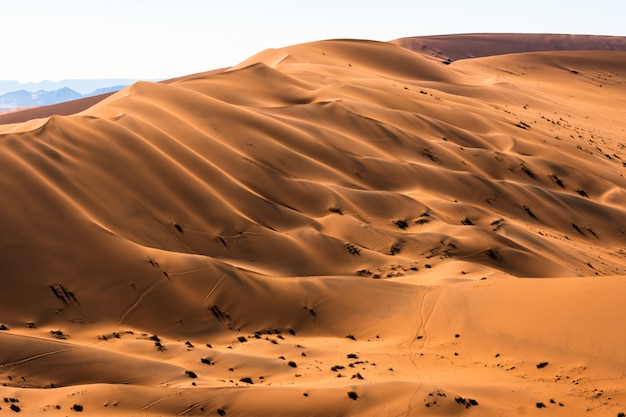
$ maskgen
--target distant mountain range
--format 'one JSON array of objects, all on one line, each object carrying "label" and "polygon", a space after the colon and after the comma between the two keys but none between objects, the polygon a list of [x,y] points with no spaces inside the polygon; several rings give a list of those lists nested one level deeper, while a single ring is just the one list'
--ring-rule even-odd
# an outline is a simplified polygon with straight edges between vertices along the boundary
[{"label": "distant mountain range", "polygon": [[[140,80],[137,79],[67,79],[58,81],[47,81],[24,83],[14,80],[0,80],[0,110],[11,110],[17,108],[39,106],[57,104],[63,102],[111,92],[117,91]],[[148,81],[159,81],[157,80],[145,80]]]},{"label": "distant mountain range", "polygon": [[[15,91],[24,90],[33,92],[42,90],[47,91],[52,91],[61,89],[65,87],[69,88],[83,95],[88,94],[98,89],[114,86],[127,86],[139,80],[137,79],[67,79],[58,81],[47,81],[23,83],[16,80],[0,80],[0,95]],[[145,80],[148,81],[157,81],[155,80]]]},{"label": "distant mountain range", "polygon": [[25,90],[24,89],[10,92],[0,95],[0,110],[11,110],[17,108],[24,108],[29,107],[51,105],[78,99],[116,91],[123,89],[126,85],[117,85],[97,89],[87,94],[82,94],[70,88],[66,87],[51,91],[39,90],[34,92]]}]

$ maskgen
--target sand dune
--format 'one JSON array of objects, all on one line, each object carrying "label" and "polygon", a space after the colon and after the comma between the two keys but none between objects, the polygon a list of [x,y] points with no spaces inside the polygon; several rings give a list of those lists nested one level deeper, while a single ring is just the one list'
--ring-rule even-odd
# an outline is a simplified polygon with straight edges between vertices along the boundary
[{"label": "sand dune", "polygon": [[626,38],[614,36],[552,34],[455,34],[453,35],[445,35],[412,37],[396,39],[390,42],[405,47],[421,54],[426,57],[439,61],[454,61],[462,59],[526,52],[555,51],[601,50],[612,51],[626,51]]},{"label": "sand dune", "polygon": [[0,300],[0,379],[1,413],[18,408],[24,415],[144,415],[315,416],[430,415],[434,416],[611,415],[626,411],[623,289],[626,284],[626,187],[623,142],[626,114],[626,51],[558,51],[500,55],[442,64],[390,43],[336,39],[265,51],[225,71],[188,76],[166,83],[139,82],[74,115],[59,115],[0,126],[2,288]]}]

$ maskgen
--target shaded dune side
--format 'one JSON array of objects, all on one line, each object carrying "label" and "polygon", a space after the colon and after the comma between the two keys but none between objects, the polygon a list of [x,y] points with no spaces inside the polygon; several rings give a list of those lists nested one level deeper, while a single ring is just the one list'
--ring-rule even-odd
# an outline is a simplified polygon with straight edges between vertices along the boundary
[{"label": "shaded dune side", "polygon": [[581,35],[549,34],[477,34],[463,34],[428,36],[400,38],[391,42],[419,53],[426,57],[439,61],[454,61],[462,59],[474,58],[528,52],[553,51],[602,50],[611,51],[626,51],[626,38],[615,36]]},{"label": "shaded dune side", "polygon": [[[501,401],[514,410],[510,377],[499,375],[493,384],[473,384],[465,369],[441,371],[440,358],[455,358],[455,331],[467,331],[470,357],[492,348],[480,338],[495,334],[496,347],[542,359],[539,347],[522,352],[533,330],[516,321],[512,330],[497,315],[513,303],[520,309],[548,308],[556,301],[548,295],[535,300],[519,288],[559,293],[543,280],[531,285],[510,277],[582,277],[626,274],[622,247],[626,230],[623,129],[626,54],[520,54],[439,65],[398,46],[364,41],[327,41],[267,51],[223,73],[183,79],[167,84],[138,83],[77,116],[56,116],[22,125],[0,126],[0,194],[4,202],[0,242],[3,270],[0,316],[14,330],[32,322],[37,328],[0,334],[4,346],[0,375],[11,379],[9,388],[58,386],[60,395],[74,385],[90,384],[96,398],[117,398],[111,389],[121,385],[132,394],[124,406],[128,413],[198,414],[224,406],[249,415],[238,378],[262,375],[277,386],[260,385],[246,393],[259,401],[256,415],[324,415],[320,403],[298,405],[303,393],[286,386],[298,381],[283,356],[297,358],[309,391],[346,415],[368,415],[372,409],[395,414],[420,406],[439,388],[448,396],[440,415],[458,415],[455,394],[479,395],[487,415],[498,415]],[[363,364],[373,376],[363,384],[338,378],[324,361],[325,373],[314,373],[317,359],[345,360],[347,353],[327,344],[353,343],[366,351],[369,340],[392,357],[398,372]],[[576,318],[589,310],[597,320],[609,317],[604,327],[577,329],[571,338],[585,337],[560,359],[567,368],[610,337],[605,327],[620,326],[615,293],[624,279],[603,285],[613,292],[606,311],[598,312],[591,303]],[[559,304],[565,312],[576,309],[590,283],[583,277]],[[559,316],[532,314],[530,323],[563,326]],[[189,382],[186,370],[196,371],[198,390],[174,394]],[[544,351],[557,356],[566,331]],[[475,302],[463,299],[488,277]],[[362,397],[357,403],[345,398],[348,386]],[[311,360],[297,344],[305,335]],[[392,359],[372,351],[372,363]],[[421,351],[430,363],[416,366]],[[209,357],[218,363],[210,366],[200,360]],[[620,353],[615,360],[621,366],[626,360]],[[519,394],[532,404],[533,394]],[[489,388],[502,397],[485,395]]]}]

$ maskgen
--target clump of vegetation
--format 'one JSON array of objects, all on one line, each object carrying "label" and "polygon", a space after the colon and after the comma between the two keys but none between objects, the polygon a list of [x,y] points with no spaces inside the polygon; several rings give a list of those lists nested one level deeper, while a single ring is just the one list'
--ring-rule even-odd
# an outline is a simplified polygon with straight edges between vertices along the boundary
[{"label": "clump of vegetation", "polygon": [[565,187],[561,179],[560,180],[556,174],[549,174],[548,177],[559,186],[562,188],[566,188]]},{"label": "clump of vegetation", "polygon": [[353,391],[349,391],[347,394],[349,398],[353,400],[357,400],[358,399],[358,395],[357,393]]},{"label": "clump of vegetation", "polygon": [[536,176],[528,167],[523,164],[521,164],[521,168],[523,172],[531,178],[536,178]]},{"label": "clump of vegetation", "polygon": [[15,404],[11,404],[10,407],[11,410],[15,412],[20,412],[21,410],[19,406]]},{"label": "clump of vegetation", "polygon": [[225,326],[232,330],[233,330],[233,322],[230,316],[227,312],[223,310],[216,304],[210,304],[209,308],[215,317],[216,318]]},{"label": "clump of vegetation", "polygon": [[455,403],[465,406],[467,408],[478,405],[478,402],[476,400],[469,398],[464,398],[460,396],[455,397]]},{"label": "clump of vegetation", "polygon": [[532,219],[537,220],[539,219],[537,217],[528,206],[524,205],[522,206],[525,211]]},{"label": "clump of vegetation", "polygon": [[405,230],[408,229],[409,225],[406,219],[399,219],[393,221],[394,224],[401,229]]},{"label": "clump of vegetation", "polygon": [[577,188],[576,191],[578,194],[584,197],[589,197],[585,190],[581,188]]},{"label": "clump of vegetation", "polygon": [[54,331],[50,331],[50,334],[54,337],[58,339],[67,339],[68,337],[68,335],[64,334],[62,331],[58,330]]},{"label": "clump of vegetation", "polygon": [[0,324],[0,331],[8,331],[9,329],[6,325],[2,324]]},{"label": "clump of vegetation", "polygon": [[576,223],[571,223],[571,226],[579,233],[584,236],[585,236],[584,232],[582,230]]},{"label": "clump of vegetation", "polygon": [[464,225],[474,225],[474,224],[470,218],[466,217],[460,221]]},{"label": "clump of vegetation", "polygon": [[498,249],[491,248],[484,250],[488,257],[495,261],[500,261],[502,260],[497,250]]},{"label": "clump of vegetation", "polygon": [[288,362],[288,366],[289,366],[293,368],[297,368],[297,366],[296,362],[292,361],[290,361]]},{"label": "clump of vegetation", "polygon": [[239,336],[237,339],[240,343],[244,343],[247,342],[247,338],[243,336]]},{"label": "clump of vegetation", "polygon": [[197,374],[195,372],[187,370],[186,372],[185,370],[185,373],[188,377],[193,379],[197,378]]},{"label": "clump of vegetation", "polygon": [[77,412],[82,412],[83,410],[83,406],[78,404],[74,404],[71,409]]},{"label": "clump of vegetation", "polygon": [[536,405],[536,407],[540,409],[541,408],[546,408],[546,405],[542,402],[537,402]]},{"label": "clump of vegetation", "polygon": [[357,379],[362,380],[365,378],[359,373],[355,373],[357,374],[352,375],[351,379]]},{"label": "clump of vegetation", "polygon": [[317,313],[316,312],[313,308],[311,308],[304,306],[303,309],[307,310],[307,311],[311,317],[315,318]]},{"label": "clump of vegetation", "polygon": [[400,253],[401,250],[403,245],[401,242],[397,242],[393,244],[390,249],[390,254],[393,256],[399,253]]},{"label": "clump of vegetation", "polygon": [[215,361],[214,363],[210,358],[201,358],[201,363],[209,365],[215,365]]},{"label": "clump of vegetation", "polygon": [[253,384],[253,380],[249,377],[245,377],[240,379],[240,382],[248,383],[249,384]]},{"label": "clump of vegetation", "polygon": [[226,411],[224,409],[220,408],[219,407],[216,411],[219,416],[224,416],[226,415]]},{"label": "clump of vegetation", "polygon": [[343,215],[343,212],[341,208],[339,207],[331,207],[327,210],[329,211],[340,215]]},{"label": "clump of vegetation", "polygon": [[353,244],[349,242],[348,242],[344,245],[350,254],[357,256],[360,256],[360,252],[361,252],[359,248]]},{"label": "clump of vegetation", "polygon": [[516,127],[526,130],[530,130],[530,125],[522,121],[518,122],[520,123],[515,124]]},{"label": "clump of vegetation", "polygon": [[350,359],[358,359],[358,355],[353,353],[351,353],[347,355],[347,358]]},{"label": "clump of vegetation", "polygon": [[331,369],[332,371],[337,372],[337,371],[345,368],[344,366],[340,365],[334,365]]},{"label": "clump of vegetation", "polygon": [[348,339],[350,339],[355,341],[357,340],[355,336],[351,334],[350,334],[345,337]]},{"label": "clump of vegetation", "polygon": [[546,361],[542,362],[541,362],[536,365],[537,368],[540,369],[546,367],[548,364],[548,362]]}]

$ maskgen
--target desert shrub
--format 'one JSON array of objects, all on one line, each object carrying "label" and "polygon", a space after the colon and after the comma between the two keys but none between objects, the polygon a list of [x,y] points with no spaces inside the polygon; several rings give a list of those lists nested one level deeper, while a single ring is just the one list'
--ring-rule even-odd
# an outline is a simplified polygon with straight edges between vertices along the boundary
[{"label": "desert shrub", "polygon": [[331,207],[327,210],[329,211],[340,215],[343,215],[343,212],[341,208],[339,207]]},{"label": "desert shrub", "polygon": [[240,379],[240,382],[248,383],[249,384],[253,384],[253,382],[251,378],[249,377],[245,377]]},{"label": "desert shrub", "polygon": [[571,226],[579,233],[584,236],[585,235],[581,228],[575,223],[571,223]]},{"label": "desert shrub", "polygon": [[537,368],[540,369],[546,367],[548,364],[548,362],[546,361],[542,362],[541,362],[536,365]]},{"label": "desert shrub", "polygon": [[392,221],[394,224],[401,229],[405,230],[407,229],[409,225],[407,221],[404,219],[400,219]]},{"label": "desert shrub", "polygon": [[522,206],[525,211],[532,219],[537,220],[539,219],[537,217],[528,206],[524,205]]},{"label": "desert shrub", "polygon": [[187,370],[186,372],[185,370],[185,374],[189,376],[189,377],[193,379],[197,378],[197,374],[195,372]]},{"label": "desert shrub", "polygon": [[289,366],[293,368],[296,368],[297,366],[296,362],[292,361],[289,361],[288,363],[288,367]]},{"label": "desert shrub", "polygon": [[350,254],[355,255],[355,256],[360,255],[360,249],[356,246],[353,244],[349,242],[348,242],[344,245]]},{"label": "desert shrub", "polygon": [[77,412],[82,412],[83,410],[83,406],[78,404],[74,404],[71,409]]},{"label": "desert shrub", "polygon": [[521,164],[521,168],[523,172],[531,178],[536,178],[535,174],[527,167],[523,164]]},{"label": "desert shrub", "polygon": [[349,391],[347,394],[349,398],[353,400],[357,400],[358,399],[358,395],[357,393],[353,391]]},{"label": "desert shrub", "polygon": [[536,405],[537,408],[546,408],[546,405],[542,402],[537,402]]},{"label": "desert shrub", "polygon": [[458,396],[454,398],[456,403],[464,406],[467,408],[478,405],[478,402],[476,400],[469,398],[465,398]]},{"label": "desert shrub", "polygon": [[474,223],[467,217],[466,217],[460,221],[464,225],[474,225]]},{"label": "desert shrub", "polygon": [[495,261],[501,261],[501,258],[497,250],[498,249],[491,248],[484,250],[488,257]]}]

